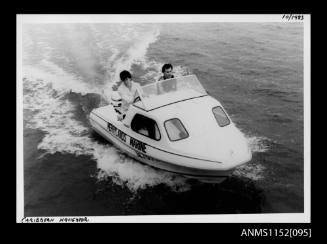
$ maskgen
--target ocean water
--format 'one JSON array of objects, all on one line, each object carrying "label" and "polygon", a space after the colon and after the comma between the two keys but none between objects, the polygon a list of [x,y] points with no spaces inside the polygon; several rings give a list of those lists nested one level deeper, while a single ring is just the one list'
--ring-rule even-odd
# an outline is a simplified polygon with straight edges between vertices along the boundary
[{"label": "ocean water", "polygon": [[[23,25],[23,82],[24,158],[24,206],[25,216],[94,216],[168,214],[278,213],[300,213],[304,211],[303,75],[303,25],[299,23],[204,23],[148,24],[27,24]],[[210,184],[187,180],[182,176],[152,168],[128,157],[92,130],[88,121],[88,117],[92,109],[108,104],[111,84],[118,79],[120,70],[130,70],[136,82],[142,83],[156,79],[161,75],[161,68],[164,63],[173,63],[175,75],[195,74],[209,93],[221,102],[236,125],[248,139],[253,155],[252,161],[236,169],[232,176],[220,184]]]}]

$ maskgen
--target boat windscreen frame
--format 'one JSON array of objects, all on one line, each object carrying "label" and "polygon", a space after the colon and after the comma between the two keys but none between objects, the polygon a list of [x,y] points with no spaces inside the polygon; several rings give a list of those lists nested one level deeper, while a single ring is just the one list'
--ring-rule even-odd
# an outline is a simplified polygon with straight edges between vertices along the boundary
[{"label": "boat windscreen frame", "polygon": [[[179,78],[183,78],[184,79],[188,77],[194,77],[201,87],[203,91],[203,94],[199,95],[200,96],[191,97],[184,99],[175,101],[170,103],[164,104],[160,106],[152,108],[147,107],[146,104],[145,99],[142,94],[144,94],[138,89],[140,88],[136,88],[136,91],[134,97],[133,105],[138,108],[142,110],[147,112],[150,111],[172,104],[188,100],[196,98],[199,98],[204,96],[208,96],[208,93],[201,83],[198,79],[196,75],[192,74],[193,75],[188,75],[179,77],[175,77],[170,79],[163,80],[159,80],[155,82],[145,85],[146,86],[155,85],[158,87],[162,82],[166,82],[170,80],[175,80]],[[141,101],[142,106],[137,106],[139,105],[135,103],[139,101]],[[136,99],[139,98],[139,100]]]},{"label": "boat windscreen frame", "polygon": [[[140,91],[138,87],[136,87],[136,91],[135,92],[133,101],[133,105],[141,109],[146,110],[146,106],[144,100],[144,99],[141,92]],[[142,103],[143,107],[143,108],[140,107],[134,104],[137,102],[140,101]]]}]

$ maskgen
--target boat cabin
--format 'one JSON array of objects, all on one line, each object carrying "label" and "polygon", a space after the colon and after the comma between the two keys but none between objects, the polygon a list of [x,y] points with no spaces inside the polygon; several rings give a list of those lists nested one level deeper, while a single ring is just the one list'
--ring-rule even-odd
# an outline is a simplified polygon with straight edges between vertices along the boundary
[{"label": "boat cabin", "polygon": [[246,140],[243,135],[235,126],[230,119],[219,101],[209,95],[198,80],[195,74],[159,81],[143,86],[135,92],[134,101],[129,107],[122,120],[118,119],[121,115],[114,110],[115,105],[110,105],[98,108],[91,112],[90,119],[93,128],[128,154],[150,165],[163,169],[188,175],[193,175],[209,177],[224,176],[235,167],[250,160],[252,156]]},{"label": "boat cabin", "polygon": [[231,122],[220,103],[216,100],[209,96],[195,75],[190,75],[159,81],[141,87],[141,90],[137,89],[134,98],[134,103],[130,106],[122,123],[133,131],[143,136],[142,138],[145,142],[155,144],[160,141],[160,146],[166,145],[167,146],[174,144],[176,146],[174,142],[183,141],[187,142],[191,134],[199,138],[199,131],[205,131],[206,128],[214,126],[215,128],[228,126]]}]

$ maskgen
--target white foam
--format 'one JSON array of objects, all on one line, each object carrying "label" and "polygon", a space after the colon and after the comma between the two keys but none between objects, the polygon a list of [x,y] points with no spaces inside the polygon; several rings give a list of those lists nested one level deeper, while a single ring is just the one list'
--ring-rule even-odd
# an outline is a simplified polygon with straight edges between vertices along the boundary
[{"label": "white foam", "polygon": [[[248,178],[255,181],[264,179],[265,168],[266,167],[261,164],[252,160],[252,161],[241,166],[237,167],[233,173],[236,176]],[[252,153],[260,153],[268,151],[269,149],[268,145],[266,143],[271,140],[267,138],[262,136],[254,136],[250,135],[247,133],[242,132],[246,139],[250,148]]]},{"label": "white foam", "polygon": [[254,163],[247,163],[249,164],[245,164],[235,169],[235,170],[233,173],[233,175],[237,175],[236,176],[248,178],[255,181],[261,180],[264,178],[264,174],[265,168],[263,165]]},{"label": "white foam", "polygon": [[110,176],[116,184],[126,186],[135,193],[138,190],[143,189],[157,185],[162,184],[169,186],[172,190],[177,191],[185,191],[190,189],[190,187],[186,182],[185,178],[174,174],[155,169],[148,166],[142,164],[120,153],[116,148],[107,146],[100,146],[98,145],[95,150],[94,156],[97,160],[98,166],[101,170],[99,174],[99,178],[103,178],[105,176]]},{"label": "white foam", "polygon": [[[91,140],[88,133],[89,129],[74,119],[73,115],[75,108],[69,101],[62,99],[63,96],[68,89],[64,84],[74,84],[75,91],[87,93],[87,88],[76,79],[55,66],[46,62],[46,67],[51,67],[50,72],[30,67],[24,71],[32,71],[28,79],[24,83],[24,87],[34,92],[24,94],[24,108],[32,110],[37,112],[32,119],[28,121],[27,126],[32,128],[41,129],[47,133],[37,148],[52,154],[56,152],[67,153],[78,155],[91,155],[97,162],[97,167],[103,171],[97,177],[110,176],[116,184],[128,187],[131,191],[135,191],[163,183],[175,190],[183,191],[188,190],[190,186],[186,182],[185,178],[148,167],[130,158],[122,157],[120,152],[113,147],[107,145],[105,146]],[[260,165],[248,164],[237,169],[234,174],[256,180],[261,180],[264,167]],[[267,150],[267,146],[263,142],[268,139],[262,137],[250,136],[246,136],[251,148],[252,152],[263,152]],[[61,78],[67,81],[73,79],[71,82],[61,83]],[[58,92],[54,97],[54,91]]]},{"label": "white foam", "polygon": [[268,138],[260,136],[253,136],[245,135],[245,136],[247,140],[249,145],[252,152],[265,152],[269,150],[269,148],[267,144],[266,143],[267,141],[271,141]]},{"label": "white foam", "polygon": [[[75,75],[67,72],[60,67],[48,60],[44,59],[36,66],[27,65],[23,67],[23,75],[24,79],[23,84],[25,90],[23,101],[24,109],[32,111],[32,115],[30,119],[26,120],[26,126],[30,128],[43,130],[46,134],[38,146],[38,149],[46,151],[41,155],[53,154],[57,152],[73,154],[77,156],[82,155],[90,155],[97,163],[97,167],[101,170],[98,176],[100,180],[105,176],[113,177],[113,181],[117,184],[128,187],[131,191],[135,191],[160,184],[164,184],[175,190],[181,191],[189,189],[185,178],[168,173],[143,165],[132,159],[124,156],[117,150],[109,144],[100,144],[91,138],[88,130],[90,129],[74,118],[75,106],[63,97],[70,91],[84,95],[91,92],[104,95],[104,87],[97,87],[92,84],[85,83]],[[105,37],[98,48],[110,49],[112,55],[108,58],[109,68],[109,74],[116,78],[122,69],[130,69],[133,63],[146,62],[146,53],[150,44],[154,42],[159,35],[159,31],[157,30],[146,33],[138,33],[135,29],[123,30],[116,29],[117,35],[116,42],[105,43]],[[77,57],[81,57],[79,50],[81,48],[77,47],[71,51]],[[28,46],[34,43],[27,39],[24,46]],[[133,43],[133,45],[126,43],[122,45],[124,38],[128,41]],[[93,66],[83,62],[80,66]],[[96,38],[101,39],[102,37],[95,32]],[[125,37],[121,37],[120,32],[126,33]],[[83,53],[84,56],[91,56],[90,53]],[[41,45],[45,46],[48,44],[42,42]],[[110,78],[107,83],[113,82]],[[93,71],[86,69],[87,73]],[[114,32],[109,32],[109,37]],[[121,47],[125,47],[128,46],[127,50]],[[49,56],[42,56],[46,58]]]},{"label": "white foam", "polygon": [[131,30],[125,34],[127,40],[131,39],[130,35],[134,35],[133,41],[126,51],[124,49],[123,53],[116,48],[112,48],[114,53],[109,60],[108,66],[109,72],[108,78],[112,81],[119,81],[119,73],[123,70],[130,70],[133,64],[141,63],[145,63],[147,50],[151,43],[154,43],[157,39],[160,33],[158,29],[153,30],[146,33],[139,33],[139,36],[136,37],[134,32]]},{"label": "white foam", "polygon": [[[155,42],[160,34],[159,29],[155,29],[145,32],[139,32],[133,28],[129,27],[125,27],[124,32],[120,33],[122,31],[116,30],[116,34],[121,37],[117,40],[112,40],[112,43],[109,45],[112,55],[108,58],[106,67],[107,73],[106,77],[107,81],[102,93],[106,100],[109,101],[108,97],[109,98],[112,91],[112,84],[120,79],[119,75],[121,71],[126,70],[131,70],[132,64],[143,64],[147,62],[146,54],[150,44]],[[120,44],[124,41],[131,44],[127,47]]]},{"label": "white foam", "polygon": [[[190,189],[184,177],[178,176],[143,165],[132,159],[124,156],[112,146],[100,144],[92,140],[89,136],[89,129],[74,119],[75,106],[63,98],[68,90],[72,90],[76,92],[87,93],[91,89],[85,84],[72,75],[67,73],[55,65],[47,61],[43,61],[41,66],[43,69],[36,68],[30,66],[24,67],[24,76],[28,79],[24,81],[24,88],[33,92],[27,92],[24,96],[24,108],[29,109],[36,112],[33,118],[27,122],[27,127],[44,130],[47,133],[37,148],[44,150],[48,153],[52,154],[56,152],[67,153],[78,155],[89,155],[95,159],[97,163],[97,167],[102,170],[98,176],[100,180],[105,176],[110,176],[116,184],[127,187],[133,192],[160,184],[164,184],[177,191],[184,191]],[[247,164],[235,170],[234,175],[246,177],[255,180],[259,180],[263,178],[263,173],[265,168],[261,165],[251,164]],[[265,152],[269,148],[264,144],[268,138],[245,135],[250,145],[252,152]],[[183,68],[177,68],[177,74],[184,72]],[[155,63],[151,65],[161,66],[161,64]]]},{"label": "white foam", "polygon": [[[38,67],[27,65],[23,66],[23,76],[29,80],[29,83],[23,84],[28,86],[35,85],[35,86],[44,85],[44,83],[51,85],[53,89],[61,94],[66,93],[72,91],[77,93],[81,93],[82,95],[93,92],[95,93],[99,93],[100,89],[92,85],[83,82],[75,76],[66,72],[62,69],[53,63],[46,60],[42,60]],[[39,83],[34,80],[43,80]],[[31,82],[34,84],[29,84]]]},{"label": "white foam", "polygon": [[[161,70],[163,63],[148,59],[146,55],[149,46],[159,38],[160,33],[157,28],[147,32],[139,32],[131,26],[122,30],[116,29],[107,33],[104,38],[95,31],[95,37],[99,39],[98,48],[111,51],[111,56],[105,61],[108,72],[107,82],[102,86],[84,82],[76,76],[63,70],[55,64],[47,60],[42,60],[38,67],[32,66],[24,66],[23,74],[26,79],[23,87],[29,91],[24,94],[24,109],[35,111],[32,119],[27,121],[27,127],[43,130],[47,133],[37,148],[51,154],[58,152],[79,155],[90,155],[97,163],[97,167],[101,170],[98,175],[99,180],[109,176],[116,184],[128,187],[132,192],[161,184],[165,184],[175,191],[184,191],[190,189],[190,185],[186,183],[186,178],[174,174],[151,168],[123,155],[114,147],[108,144],[102,145],[90,138],[89,129],[74,118],[75,106],[63,97],[69,90],[83,95],[91,92],[101,94],[105,99],[111,91],[112,82],[118,80],[119,74],[123,69],[130,70],[133,64],[139,64],[149,71],[141,78],[148,79],[158,78],[162,75]],[[264,167],[253,163],[244,165],[236,170],[234,174],[257,180],[262,178]],[[247,136],[252,152],[264,152],[269,149],[265,144],[266,137]],[[191,73],[185,66],[174,65],[174,73],[176,77]],[[92,65],[88,63],[82,63],[81,67]],[[73,52],[80,57],[77,49]],[[85,57],[93,56],[86,52]]]},{"label": "white foam", "polygon": [[[35,112],[34,116],[28,120],[26,126],[30,128],[40,129],[47,133],[37,147],[46,152],[43,157],[47,154],[53,154],[57,152],[78,155],[90,155],[97,163],[97,167],[102,170],[98,177],[110,176],[116,184],[128,187],[133,192],[160,184],[164,184],[176,191],[184,191],[190,189],[185,178],[174,174],[154,169],[122,155],[118,150],[108,144],[104,145],[98,143],[90,138],[89,129],[74,118],[75,105],[63,98],[67,89],[62,83],[56,84],[57,79],[62,78],[68,79],[73,77],[63,75],[62,70],[58,70],[58,78],[55,73],[29,67],[25,70],[25,74],[24,87],[27,91],[24,95],[24,108]],[[87,92],[87,87],[83,87],[77,86],[79,91]],[[32,70],[32,74],[27,73]],[[79,82],[77,80],[72,82]]]}]

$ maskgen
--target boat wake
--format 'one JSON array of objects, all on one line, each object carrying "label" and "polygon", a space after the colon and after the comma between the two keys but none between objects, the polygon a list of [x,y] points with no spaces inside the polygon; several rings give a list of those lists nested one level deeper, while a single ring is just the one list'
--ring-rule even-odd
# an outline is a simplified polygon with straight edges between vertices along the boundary
[{"label": "boat wake", "polygon": [[[128,188],[132,192],[162,184],[166,185],[173,191],[181,192],[190,190],[191,186],[185,177],[153,168],[127,157],[109,143],[104,143],[96,139],[92,134],[87,118],[90,110],[108,103],[108,96],[112,82],[116,79],[122,69],[131,70],[134,65],[141,67],[143,71],[141,79],[156,79],[161,73],[161,68],[163,64],[147,58],[146,53],[151,43],[155,42],[160,36],[160,32],[156,30],[136,37],[136,42],[127,47],[123,47],[104,42],[104,40],[98,42],[99,52],[109,49],[111,54],[103,64],[106,70],[105,81],[97,82],[86,82],[85,78],[68,71],[51,60],[51,53],[47,53],[37,64],[23,66],[22,72],[23,76],[23,93],[24,127],[45,131],[45,136],[38,145],[38,149],[44,151],[44,155],[58,153],[78,155],[87,155],[96,161],[98,170],[97,179],[100,181],[110,177],[114,183]],[[264,169],[262,165],[249,164],[236,170],[235,175],[249,178],[255,180],[260,179]],[[257,137],[247,137],[253,152],[261,152],[268,150],[264,144],[264,139]],[[187,67],[174,66],[175,76],[185,75],[190,72]],[[97,98],[85,100],[85,96],[92,94],[96,94]],[[31,45],[32,41],[28,41],[26,45]],[[124,36],[128,40],[132,36]],[[134,35],[131,29],[130,35]],[[94,32],[95,39],[98,36]],[[80,53],[75,49],[74,53]],[[79,99],[73,99],[73,95]],[[83,111],[82,115],[77,111]],[[42,45],[47,46],[43,41]]]},{"label": "boat wake", "polygon": [[[24,109],[30,111],[34,114],[26,123],[26,127],[36,129],[47,132],[37,148],[46,152],[42,155],[57,153],[56,152],[73,154],[77,156],[82,155],[89,155],[97,162],[97,166],[100,170],[97,176],[98,180],[103,180],[110,176],[115,184],[127,187],[133,192],[143,189],[161,184],[167,185],[174,191],[186,191],[192,188],[185,177],[171,173],[158,170],[142,164],[135,160],[125,156],[111,144],[103,144],[96,141],[91,135],[90,127],[77,120],[75,115],[78,105],[65,98],[70,91],[64,86],[61,78],[65,77],[71,81],[69,88],[74,87],[74,91],[87,94],[89,88],[82,83],[67,74],[67,76],[57,76],[53,74],[37,70],[36,76],[36,69],[30,69],[27,71],[34,75],[24,75]],[[234,175],[245,177],[255,180],[262,179],[262,174],[264,170],[263,166],[250,163],[240,167],[235,171]],[[265,139],[253,136],[247,138],[253,152],[263,152],[269,149],[264,145]]]}]

